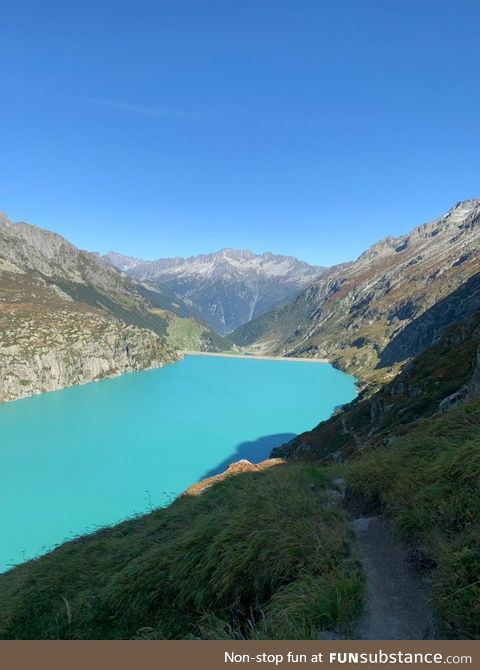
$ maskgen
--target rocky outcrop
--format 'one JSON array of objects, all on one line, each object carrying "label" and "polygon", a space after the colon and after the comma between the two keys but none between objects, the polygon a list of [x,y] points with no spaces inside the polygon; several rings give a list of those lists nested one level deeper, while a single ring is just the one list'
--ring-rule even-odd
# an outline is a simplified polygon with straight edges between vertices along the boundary
[{"label": "rocky outcrop", "polygon": [[0,402],[97,380],[130,371],[162,366],[177,359],[178,355],[165,341],[166,320],[154,312],[133,283],[95,255],[80,251],[60,236],[24,223],[14,224],[4,214],[0,218]]},{"label": "rocky outcrop", "polygon": [[255,472],[262,471],[271,467],[285,463],[284,458],[271,458],[256,464],[254,464],[245,459],[230,464],[227,469],[223,472],[198,482],[187,489],[183,495],[198,495],[218,482],[223,480],[230,476],[250,472]]},{"label": "rocky outcrop", "polygon": [[452,409],[465,402],[472,400],[480,394],[480,346],[477,353],[475,369],[471,377],[467,383],[462,386],[459,390],[443,399],[439,404],[439,412],[444,413]]},{"label": "rocky outcrop", "polygon": [[456,407],[465,401],[467,397],[467,386],[464,386],[454,393],[449,395],[445,398],[440,401],[438,408],[440,413],[445,413],[450,410]]},{"label": "rocky outcrop", "polygon": [[177,359],[178,355],[153,331],[122,322],[107,312],[76,301],[40,278],[29,275],[4,275],[0,279],[0,402],[75,385],[81,384],[131,371],[161,366]]},{"label": "rocky outcrop", "polygon": [[467,391],[466,395],[468,400],[473,398],[480,394],[480,346],[477,352],[477,357],[476,366],[471,378],[467,386]]},{"label": "rocky outcrop", "polygon": [[27,328],[35,323],[30,320],[22,338],[16,338],[15,343],[2,343],[0,350],[0,403],[44,392],[87,383],[133,371],[162,366],[177,359],[177,355],[168,349],[163,341],[154,333],[93,314],[83,320],[80,333],[78,321],[72,321],[71,313],[57,315],[66,330],[56,330],[53,337],[36,329],[34,334]]}]

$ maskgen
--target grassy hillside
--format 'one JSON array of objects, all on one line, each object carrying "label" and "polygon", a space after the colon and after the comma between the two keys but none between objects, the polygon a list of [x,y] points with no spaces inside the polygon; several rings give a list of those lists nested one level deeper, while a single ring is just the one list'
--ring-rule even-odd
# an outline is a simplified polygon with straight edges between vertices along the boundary
[{"label": "grassy hillside", "polygon": [[393,444],[372,449],[356,458],[349,467],[348,475],[351,495],[357,498],[365,508],[384,510],[391,519],[398,537],[412,547],[412,558],[419,567],[428,571],[432,584],[433,600],[441,621],[441,634],[461,639],[480,638],[480,398],[443,415],[420,421],[410,433],[396,440]]},{"label": "grassy hillside", "polygon": [[360,396],[352,403],[344,407],[344,411],[335,415],[312,430],[300,435],[287,445],[274,451],[275,456],[284,456],[309,460],[344,461],[363,448],[382,444],[410,431],[418,419],[431,416],[438,412],[442,401],[462,387],[471,377],[476,364],[476,355],[480,342],[480,311],[468,319],[451,327],[437,343],[404,366],[392,380],[377,391],[374,395]]},{"label": "grassy hillside", "polygon": [[286,638],[318,638],[324,630],[348,631],[362,604],[362,577],[350,554],[350,530],[345,513],[336,505],[326,473],[309,464],[278,465],[264,472],[240,474],[218,483],[199,496],[183,496],[167,508],[65,544],[48,555],[0,575],[0,638],[219,638],[223,637]]},{"label": "grassy hillside", "polygon": [[55,284],[75,301],[108,311],[114,316],[124,322],[133,325],[149,329],[161,336],[166,336],[167,332],[167,319],[151,312],[147,309],[147,305],[142,305],[142,309],[138,308],[131,304],[125,301],[123,305],[119,298],[113,299],[106,294],[101,292],[95,287],[91,285],[77,283],[63,280],[56,280]]},{"label": "grassy hillside", "polygon": [[201,321],[192,317],[180,317],[174,313],[156,308],[152,308],[152,313],[165,321],[166,327],[165,335],[169,344],[176,349],[182,351],[199,351],[214,352],[231,351],[233,344],[227,337],[222,337],[213,331]]},{"label": "grassy hillside", "polygon": [[473,394],[469,402],[465,395],[474,374],[478,379],[477,354],[480,343],[480,313],[456,324],[432,347],[407,364],[397,377],[371,397],[355,400],[339,414],[271,454],[302,461],[314,461],[326,464],[332,461],[345,461],[344,472],[349,485],[347,499],[356,515],[384,513],[390,518],[396,534],[409,547],[414,566],[423,571],[432,585],[433,606],[438,616],[440,635],[463,639],[480,638],[480,396]]}]

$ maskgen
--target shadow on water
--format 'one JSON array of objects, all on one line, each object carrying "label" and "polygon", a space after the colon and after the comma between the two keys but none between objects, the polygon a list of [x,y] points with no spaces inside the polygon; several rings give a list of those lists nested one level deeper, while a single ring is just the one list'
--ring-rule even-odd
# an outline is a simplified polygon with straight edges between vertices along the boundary
[{"label": "shadow on water", "polygon": [[272,449],[292,440],[296,435],[292,433],[285,433],[260,437],[253,441],[243,442],[237,446],[234,453],[229,456],[219,464],[204,474],[200,480],[216,475],[227,469],[230,464],[243,459],[248,460],[253,463],[257,463],[268,458]]}]

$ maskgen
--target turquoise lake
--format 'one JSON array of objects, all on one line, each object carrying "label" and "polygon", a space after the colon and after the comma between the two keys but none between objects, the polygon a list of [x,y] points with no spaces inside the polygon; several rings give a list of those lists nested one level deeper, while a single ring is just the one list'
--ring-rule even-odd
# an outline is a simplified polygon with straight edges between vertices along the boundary
[{"label": "turquoise lake", "polygon": [[62,541],[165,504],[198,480],[224,470],[231,462],[244,458],[257,462],[269,456],[270,450],[329,417],[336,406],[355,398],[355,380],[327,364],[223,357],[187,356],[184,360],[161,369],[128,374],[120,377],[0,405],[0,571],[45,552]]}]

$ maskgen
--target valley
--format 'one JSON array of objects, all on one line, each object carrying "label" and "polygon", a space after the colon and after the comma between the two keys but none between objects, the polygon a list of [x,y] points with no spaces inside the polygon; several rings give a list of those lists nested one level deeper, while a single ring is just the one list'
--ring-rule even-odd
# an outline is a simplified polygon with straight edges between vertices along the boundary
[{"label": "valley", "polygon": [[174,292],[190,312],[201,319],[221,335],[227,335],[236,328],[280,304],[287,303],[302,290],[325,272],[325,268],[311,266],[294,258],[265,253],[260,255],[248,251],[225,248],[215,253],[188,258],[171,258],[149,261],[123,256],[112,251],[104,257],[120,270],[137,280],[148,282],[156,287],[165,287]]},{"label": "valley", "polygon": [[[38,459],[38,471],[48,455],[44,450],[66,443],[71,424],[81,423],[76,413],[89,415],[89,424],[77,436],[73,451],[79,476],[66,489],[85,495],[85,487],[95,484],[99,497],[87,516],[102,527],[85,535],[88,525],[86,516],[75,528],[78,539],[60,533],[47,541],[46,552],[56,541],[70,540],[37,559],[27,561],[0,575],[0,637],[173,639],[328,639],[367,636],[364,616],[371,588],[371,540],[381,536],[383,557],[397,551],[403,563],[396,567],[401,580],[408,569],[416,574],[408,583],[421,585],[415,637],[479,638],[480,200],[460,201],[443,215],[399,237],[380,240],[357,259],[331,268],[308,266],[291,258],[226,249],[214,254],[148,262],[111,253],[106,258],[77,249],[55,234],[3,218],[0,226],[0,398],[3,401],[103,379],[101,382],[0,406],[3,433],[16,448],[6,451],[10,464]],[[15,491],[25,505],[12,532],[27,519],[41,530],[29,497],[37,482],[27,480],[22,490],[18,475],[11,478]],[[45,489],[52,492],[65,474],[73,469],[53,449],[49,470],[55,473]],[[31,425],[33,432],[20,443],[21,425]],[[112,516],[94,516],[101,500]],[[50,505],[60,507],[69,494],[60,489],[58,501]],[[358,529],[371,527],[372,535],[359,536]],[[398,630],[408,630],[408,621],[400,620]]]}]

